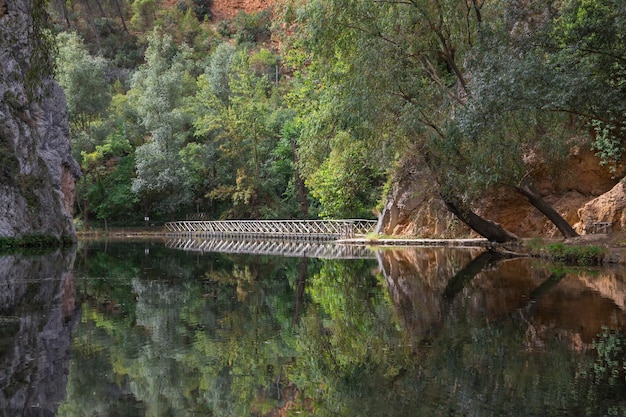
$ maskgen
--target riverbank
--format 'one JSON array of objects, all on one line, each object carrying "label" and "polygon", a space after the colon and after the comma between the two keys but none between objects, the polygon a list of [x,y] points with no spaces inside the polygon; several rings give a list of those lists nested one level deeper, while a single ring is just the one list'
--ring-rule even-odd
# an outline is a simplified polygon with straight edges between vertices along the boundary
[{"label": "riverbank", "polygon": [[626,265],[626,231],[607,234],[596,234],[582,235],[575,238],[561,239],[525,238],[515,242],[504,244],[498,244],[481,238],[467,239],[427,239],[403,237],[399,238],[389,237],[380,238],[371,236],[367,237],[339,240],[338,243],[384,247],[421,247],[436,246],[459,247],[482,247],[498,251],[503,251],[511,253],[516,253],[522,256],[547,257],[568,259],[569,262],[577,262],[598,265],[606,265],[615,264]]},{"label": "riverbank", "polygon": [[[375,247],[433,247],[437,246],[458,247],[481,247],[495,250],[510,251],[526,256],[543,256],[553,249],[561,251],[577,252],[569,248],[581,248],[577,251],[583,256],[587,256],[591,253],[598,257],[597,264],[604,265],[617,264],[626,265],[626,232],[621,231],[608,234],[590,234],[568,239],[558,239],[524,238],[517,242],[506,244],[497,244],[481,238],[439,239],[411,237],[386,237],[367,236],[348,239],[339,239],[337,243],[353,245],[361,245]],[[167,237],[172,233],[163,227],[154,227],[108,229],[107,231],[99,229],[77,232],[77,237],[81,239],[112,239]]]}]

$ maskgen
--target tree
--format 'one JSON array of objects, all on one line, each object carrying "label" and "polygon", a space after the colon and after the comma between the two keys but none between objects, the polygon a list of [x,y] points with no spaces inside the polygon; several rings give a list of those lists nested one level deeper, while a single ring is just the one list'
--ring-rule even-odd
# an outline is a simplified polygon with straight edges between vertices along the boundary
[{"label": "tree", "polygon": [[138,196],[131,191],[131,180],[134,175],[135,162],[133,149],[123,129],[117,128],[101,145],[97,145],[94,152],[88,153],[83,152],[83,169],[85,181],[88,185],[84,191],[86,200],[89,201],[89,208],[97,217],[105,222],[105,229],[108,229],[108,220],[123,221],[128,221],[128,214],[134,211],[138,202]]},{"label": "tree", "polygon": [[378,190],[382,182],[382,173],[367,163],[366,150],[362,142],[354,143],[348,132],[340,132],[333,140],[331,153],[318,170],[308,178],[307,184],[313,196],[319,199],[321,207],[320,216],[327,218],[369,218],[372,214],[372,209],[379,197]]},{"label": "tree", "polygon": [[624,5],[618,0],[601,1],[593,0],[570,0],[565,2],[551,27],[551,43],[547,49],[550,54],[546,56],[546,61],[553,64],[549,69],[563,75],[563,79],[570,82],[560,87],[567,88],[568,94],[564,95],[564,100],[556,106],[556,110],[575,115],[584,121],[587,127],[592,130],[594,147],[598,152],[602,164],[609,164],[616,175],[624,175],[623,161],[626,133],[626,102],[624,98],[624,86],[626,82],[626,20],[624,16]]},{"label": "tree", "polygon": [[[465,101],[467,85],[464,70],[459,63],[473,44],[477,26],[482,17],[479,3],[431,2],[427,1],[366,3],[343,0],[326,2],[309,2],[305,7],[306,24],[302,24],[299,41],[310,54],[308,58],[312,62],[305,77],[318,83],[304,87],[314,96],[314,109],[307,111],[307,127],[304,131],[301,146],[305,177],[309,178],[331,152],[332,144],[328,141],[341,130],[348,131],[355,141],[362,141],[373,166],[385,171],[407,148],[420,149],[426,163],[430,165],[439,181],[444,181],[438,175],[428,147],[432,136],[444,136],[443,125]],[[468,203],[461,196],[446,194],[447,189],[442,186],[442,197],[467,222],[478,228],[476,215],[468,216]],[[478,232],[497,240],[515,238],[499,226],[488,222],[481,222],[491,226]],[[320,149],[328,149],[326,153],[320,153]]]},{"label": "tree", "polygon": [[81,131],[88,131],[91,123],[103,118],[111,100],[111,93],[107,78],[109,64],[104,58],[91,56],[76,33],[70,32],[63,32],[56,36],[59,47],[59,53],[57,57],[57,80],[63,88],[66,95],[70,123],[74,133]]},{"label": "tree", "polygon": [[190,50],[184,46],[176,46],[168,35],[162,35],[156,29],[149,38],[149,46],[146,52],[146,63],[137,70],[132,79],[132,89],[129,93],[130,100],[136,108],[142,125],[151,134],[145,143],[137,148],[135,156],[137,175],[133,181],[132,190],[140,195],[146,205],[160,212],[172,214],[177,210],[188,205],[192,199],[192,191],[188,188],[179,154],[186,141],[191,138],[191,121],[184,111],[185,100],[194,94],[195,84],[191,73]]},{"label": "tree", "polygon": [[89,195],[88,188],[92,186],[93,177],[90,171],[90,164],[83,160],[84,155],[95,151],[95,147],[100,144],[106,134],[102,132],[103,119],[111,100],[110,88],[107,79],[109,64],[104,58],[91,56],[76,33],[68,33],[62,32],[57,37],[59,52],[57,56],[57,78],[65,93],[67,102],[72,139],[73,155],[84,171],[84,175],[77,188],[77,203],[82,212],[84,220],[84,227],[88,229],[89,205]]},{"label": "tree", "polygon": [[[553,178],[562,175],[567,168],[566,159],[573,147],[587,145],[585,130],[594,131],[594,144],[603,163],[611,163],[615,172],[622,155],[623,127],[623,93],[618,86],[623,84],[626,52],[623,34],[623,19],[619,20],[619,7],[615,2],[573,1],[551,9],[541,2],[527,4],[519,8],[508,6],[509,19],[504,16],[483,28],[470,64],[472,77],[468,102],[450,124],[455,133],[448,135],[448,143],[439,142],[445,166],[456,168],[456,176],[466,177],[470,172],[478,189],[505,184],[523,195],[555,224],[565,237],[577,235],[568,223],[541,198],[532,181],[538,166],[531,161],[539,160],[552,171]],[[456,182],[463,187],[463,179]]]},{"label": "tree", "polygon": [[198,137],[204,138],[206,145],[214,149],[214,159],[206,162],[214,167],[216,181],[212,184],[206,194],[213,205],[228,201],[232,209],[222,215],[229,217],[273,217],[283,211],[280,202],[287,185],[279,182],[272,175],[275,159],[282,154],[274,152],[278,145],[280,130],[284,121],[280,113],[281,104],[275,94],[275,87],[267,75],[267,67],[277,61],[268,61],[270,54],[261,50],[250,57],[246,49],[234,49],[226,44],[217,47],[204,74],[198,78],[198,91],[193,108],[195,132]]},{"label": "tree", "polygon": [[[473,103],[474,67],[468,66],[488,22],[500,22],[499,3],[488,8],[481,2],[425,1],[364,3],[345,0],[327,2],[309,2],[305,9],[308,19],[301,36],[311,52],[313,77],[320,80],[321,97],[331,95],[330,123],[335,125],[334,129],[350,127],[355,139],[368,142],[367,148],[377,152],[391,140],[392,147],[402,152],[408,149],[418,149],[427,165],[431,168],[439,185],[441,197],[454,214],[483,236],[498,241],[516,239],[498,225],[480,218],[470,209],[482,192],[496,186],[506,185],[527,197],[529,201],[557,225],[566,236],[576,234],[553,208],[535,191],[525,165],[526,149],[506,144],[510,137],[494,134],[492,143],[499,142],[495,152],[489,146],[477,146],[471,149],[473,157],[469,158],[462,143],[467,140],[465,126],[458,126],[458,119]],[[509,157],[521,163],[501,163],[495,167],[487,162],[480,170],[490,169],[503,177],[514,178],[512,182],[496,183],[474,179],[480,171],[469,160],[488,160],[493,157],[504,161]],[[546,148],[544,137],[523,139],[528,143],[533,140]],[[334,39],[333,47],[328,49],[329,39]],[[506,149],[511,155],[497,151]],[[307,141],[319,139],[312,135]],[[322,98],[319,103],[328,105]]]},{"label": "tree", "polygon": [[280,124],[280,139],[274,151],[275,156],[272,168],[273,173],[272,177],[277,177],[284,176],[283,183],[288,184],[289,189],[284,194],[285,198],[291,200],[295,199],[299,208],[297,212],[293,210],[295,218],[309,218],[309,195],[300,171],[297,140],[300,135],[300,131],[299,120],[292,109],[286,109],[282,112],[286,114],[285,119]]}]

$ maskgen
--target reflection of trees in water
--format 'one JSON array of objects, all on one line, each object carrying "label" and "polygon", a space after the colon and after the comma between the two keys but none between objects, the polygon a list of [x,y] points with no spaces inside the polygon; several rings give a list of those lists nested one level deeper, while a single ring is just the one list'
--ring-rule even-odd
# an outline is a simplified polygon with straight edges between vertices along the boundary
[{"label": "reflection of trees in water", "polygon": [[[399,256],[379,262],[383,275],[382,286],[371,280],[367,267],[343,266],[339,263],[325,263],[319,274],[309,279],[309,290],[313,303],[302,320],[296,346],[304,360],[289,374],[301,390],[302,398],[310,398],[294,406],[313,410],[314,415],[373,415],[402,416],[407,415],[544,416],[569,414],[594,416],[624,409],[624,402],[614,400],[624,394],[623,378],[617,388],[606,389],[607,360],[593,362],[593,355],[571,351],[571,330],[555,327],[577,321],[575,314],[570,322],[559,317],[549,325],[541,323],[549,300],[563,299],[575,306],[577,300],[604,304],[584,291],[561,291],[563,276],[519,260],[498,262],[489,255],[472,258],[472,253],[452,253],[444,248]],[[529,329],[546,328],[540,336],[543,345],[529,345]],[[612,359],[614,371],[624,358],[622,353],[619,360]],[[565,282],[566,287],[577,287],[575,278]],[[620,311],[605,312],[604,320]],[[385,252],[386,257],[397,255]]]},{"label": "reflection of trees in water", "polygon": [[[593,354],[572,351],[571,334],[577,330],[567,326],[581,316],[574,315],[569,321],[555,312],[556,319],[545,323],[546,306],[559,299],[574,306],[579,302],[590,302],[600,307],[606,321],[622,312],[618,309],[604,310],[602,302],[577,286],[578,279],[551,273],[523,260],[505,261],[495,264],[487,257],[472,258],[461,254],[444,254],[444,249],[431,252],[421,250],[414,254],[385,252],[380,262],[385,286],[393,303],[388,304],[374,286],[367,286],[372,293],[363,292],[364,271],[337,271],[326,267],[312,280],[310,293],[321,312],[311,310],[302,323],[298,346],[303,357],[309,358],[293,377],[304,394],[316,398],[314,415],[406,415],[545,416],[566,414],[595,416],[624,411],[624,382],[622,373],[618,384],[607,389],[607,375],[620,368],[625,357],[618,337],[611,337],[613,360],[593,360]],[[529,345],[529,330],[541,328],[542,345]],[[448,260],[442,264],[436,261],[442,257]]]},{"label": "reflection of trees in water", "polygon": [[0,416],[52,416],[65,395],[69,363],[74,297],[72,268],[75,254],[71,251],[58,251],[50,253],[30,256],[20,254],[0,256],[0,342]]},{"label": "reflection of trees in water", "polygon": [[[572,352],[569,333],[557,331],[563,320],[550,323],[543,318],[547,299],[598,303],[569,275],[551,284],[549,271],[518,261],[494,262],[475,251],[433,250],[387,254],[379,264],[367,260],[352,261],[175,254],[152,249],[147,256],[140,247],[135,255],[111,248],[92,269],[102,275],[88,277],[77,285],[84,293],[83,319],[75,332],[75,350],[81,361],[73,361],[68,399],[62,410],[88,410],[109,415],[123,404],[127,415],[271,415],[301,411],[306,415],[443,415],[510,416],[559,415],[559,410],[579,415],[602,415],[610,408],[618,410],[621,403],[609,402],[601,387],[609,382],[599,369],[616,355],[608,351],[599,363],[584,352]],[[117,313],[101,307],[106,298],[122,305]],[[542,330],[536,335],[543,345],[529,343],[529,329]],[[168,262],[171,266],[159,273],[145,271]],[[614,347],[620,342],[609,338]],[[611,392],[621,394],[619,386]]]},{"label": "reflection of trees in water", "polygon": [[[115,404],[126,400],[126,406],[138,415],[169,416],[200,414],[217,416],[250,415],[257,410],[274,408],[283,400],[283,386],[286,382],[280,371],[293,359],[294,352],[286,343],[290,336],[297,303],[304,304],[294,291],[302,277],[302,262],[297,259],[260,257],[199,256],[151,248],[148,255],[143,248],[119,250],[111,246],[104,252],[90,253],[84,262],[86,277],[79,285],[84,289],[83,320],[75,332],[76,351],[83,366],[72,368],[70,384],[73,394],[64,405],[68,417],[73,415],[69,410],[89,410],[93,413],[110,414]],[[121,303],[121,314],[102,308],[103,301]],[[95,396],[83,390],[81,384],[91,378],[92,383]],[[314,266],[315,262],[306,260],[304,270]],[[90,277],[90,270],[99,275]],[[157,273],[151,270],[162,267]]]}]

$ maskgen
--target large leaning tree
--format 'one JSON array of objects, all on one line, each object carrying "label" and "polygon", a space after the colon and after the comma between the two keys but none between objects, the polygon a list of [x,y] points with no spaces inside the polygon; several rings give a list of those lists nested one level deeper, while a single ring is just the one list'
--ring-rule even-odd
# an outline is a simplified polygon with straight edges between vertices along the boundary
[{"label": "large leaning tree", "polygon": [[[493,241],[515,240],[515,236],[496,224],[475,214],[470,208],[484,191],[497,187],[522,194],[566,236],[575,236],[576,232],[536,190],[529,160],[541,158],[547,166],[562,164],[574,143],[570,134],[597,118],[586,112],[583,86],[564,91],[572,82],[568,70],[560,66],[560,60],[571,55],[568,64],[579,63],[581,51],[575,52],[580,43],[573,39],[568,41],[565,30],[581,5],[566,1],[559,9],[540,3],[525,3],[437,0],[377,1],[331,0],[309,2],[302,13],[300,40],[310,54],[310,78],[317,80],[318,103],[333,110],[310,112],[311,117],[319,117],[318,124],[327,126],[327,132],[349,130],[355,141],[364,141],[373,154],[391,146],[398,155],[410,147],[418,150],[437,180],[441,196],[450,210],[479,234]],[[587,89],[593,81],[609,94],[616,91],[593,77],[592,65],[587,68]],[[320,138],[314,135],[302,138],[303,145]]]}]

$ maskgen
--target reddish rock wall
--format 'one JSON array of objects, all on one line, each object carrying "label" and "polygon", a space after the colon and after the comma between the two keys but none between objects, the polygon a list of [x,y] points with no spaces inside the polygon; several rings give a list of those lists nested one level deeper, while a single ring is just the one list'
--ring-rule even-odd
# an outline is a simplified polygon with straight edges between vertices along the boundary
[{"label": "reddish rock wall", "polygon": [[[535,183],[541,194],[581,234],[585,226],[581,221],[588,218],[594,221],[610,221],[616,231],[626,229],[626,208],[625,183],[618,184],[607,168],[601,166],[591,150],[577,150],[556,177],[551,179],[547,176],[535,178]],[[448,212],[439,197],[429,170],[418,157],[407,158],[380,218],[379,231],[385,234],[442,238],[471,236],[472,232]],[[558,230],[522,196],[508,189],[495,191],[481,199],[474,208],[478,214],[498,223],[519,237],[560,237]],[[539,166],[534,171],[548,173],[548,168]]]},{"label": "reddish rock wall", "polygon": [[243,11],[247,13],[256,12],[266,9],[273,6],[275,0],[214,0],[211,9],[214,21],[219,21],[225,19],[233,18],[239,11]]},{"label": "reddish rock wall", "polygon": [[622,231],[626,230],[626,182],[622,181],[615,185],[611,190],[588,202],[576,212],[580,221],[574,225],[579,233],[583,233],[584,230],[590,230],[594,222],[607,222],[611,224],[613,231]]},{"label": "reddish rock wall", "polygon": [[[620,221],[614,216],[609,219],[608,212],[615,211],[609,208],[616,198],[602,198],[605,193],[609,193],[617,182],[607,167],[600,166],[598,159],[591,150],[576,150],[562,170],[554,179],[539,176],[534,180],[537,186],[545,200],[549,202],[579,233],[583,234],[585,225],[581,223],[581,219],[588,217],[594,221]],[[488,197],[481,208],[476,210],[486,217],[501,224],[510,231],[522,237],[540,236],[545,237],[560,237],[561,235],[553,224],[549,221],[522,196],[508,190]],[[601,199],[596,203],[596,208],[585,211],[580,210],[590,202],[597,199]],[[548,172],[548,168],[539,166],[537,172]],[[600,210],[603,214],[593,212]]]}]

